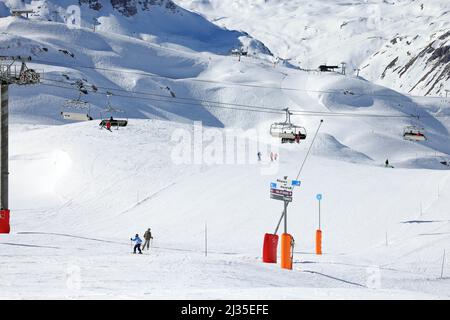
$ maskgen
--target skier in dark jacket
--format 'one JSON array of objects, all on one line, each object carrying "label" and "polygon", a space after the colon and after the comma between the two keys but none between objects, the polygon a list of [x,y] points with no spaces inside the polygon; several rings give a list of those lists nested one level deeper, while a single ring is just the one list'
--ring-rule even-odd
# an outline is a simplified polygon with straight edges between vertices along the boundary
[{"label": "skier in dark jacket", "polygon": [[135,243],[133,251],[134,254],[136,254],[136,250],[138,250],[140,255],[141,253],[142,255],[141,247],[142,241],[137,233],[134,238],[135,239],[131,238],[129,239]]},{"label": "skier in dark jacket", "polygon": [[150,243],[151,239],[153,239],[152,235],[151,230],[149,227],[148,230],[144,233],[144,237],[145,241],[143,246],[142,248],[144,251],[146,246],[147,246],[147,250],[149,250]]}]

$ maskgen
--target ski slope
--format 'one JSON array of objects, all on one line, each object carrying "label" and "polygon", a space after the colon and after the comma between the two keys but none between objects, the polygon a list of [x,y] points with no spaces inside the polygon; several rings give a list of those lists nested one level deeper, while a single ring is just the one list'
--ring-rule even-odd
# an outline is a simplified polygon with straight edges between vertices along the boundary
[{"label": "ski slope", "polygon": [[[13,131],[11,179],[12,235],[1,237],[2,297],[25,298],[161,298],[306,298],[376,298],[448,298],[449,284],[448,279],[439,279],[442,253],[449,243],[450,226],[446,210],[449,200],[449,176],[442,171],[422,169],[391,169],[333,159],[316,151],[307,164],[301,178],[302,186],[294,193],[294,201],[289,208],[289,231],[296,239],[294,271],[284,271],[275,265],[264,265],[261,261],[262,238],[265,232],[273,232],[281,210],[281,204],[268,197],[268,184],[281,175],[295,176],[306,147],[290,146],[279,150],[280,162],[278,167],[271,167],[265,154],[261,163],[238,165],[175,165],[171,154],[178,142],[171,139],[174,130],[192,130],[192,126],[152,120],[134,120],[127,129],[110,132],[98,128],[92,122],[74,125],[28,128],[18,125]],[[156,238],[150,253],[140,257],[130,255],[130,243],[126,240],[137,232],[142,233],[150,225]],[[314,256],[314,233],[317,227],[317,204],[314,195],[323,192],[322,221],[324,236],[324,256]],[[381,284],[378,289],[370,289],[370,266],[380,266]],[[208,228],[208,257],[204,256],[205,222]],[[329,144],[322,147],[331,153]],[[450,272],[447,262],[445,272]]]},{"label": "ski slope", "polygon": [[[450,296],[449,261],[441,259],[445,250],[449,251],[450,221],[447,209],[450,202],[449,168],[439,162],[449,160],[449,104],[443,99],[413,97],[353,75],[301,70],[290,64],[275,64],[271,51],[281,48],[247,27],[222,28],[205,17],[177,7],[174,11],[158,7],[127,18],[105,4],[99,12],[82,7],[84,26],[72,30],[60,21],[49,21],[51,8],[44,7],[30,20],[8,17],[0,18],[0,55],[32,55],[31,68],[44,71],[40,86],[10,87],[11,130],[10,135],[10,195],[12,234],[0,236],[0,298],[177,299],[285,299],[446,299]],[[300,177],[301,183],[289,208],[289,231],[296,240],[293,272],[260,262],[264,233],[274,231],[282,209],[281,203],[269,198],[270,181],[285,176],[295,179],[321,118],[324,122]],[[268,135],[271,122],[284,120],[283,107],[299,112],[291,120],[307,129],[308,139],[299,145],[282,145]],[[74,81],[98,87],[82,97],[90,104],[94,122],[65,123],[60,116],[65,101],[79,96]],[[109,132],[97,126],[105,112],[107,91],[113,92],[112,105],[124,111],[114,117],[128,117],[130,126]],[[141,256],[130,255],[130,236],[142,233],[151,226],[155,238],[151,251]],[[314,256],[314,237],[318,222],[316,193],[322,193],[323,256]],[[403,140],[403,127],[417,123],[425,128],[428,140],[417,144]],[[238,60],[227,52],[239,45],[250,46],[251,55]],[[228,148],[229,136],[247,142],[247,147]],[[94,17],[102,22],[94,33],[88,22]],[[269,151],[279,152],[279,162],[269,162]],[[71,3],[47,2],[59,10]],[[205,258],[205,225],[208,237],[208,254]],[[256,151],[262,151],[263,161],[257,162]],[[195,129],[201,121],[204,137]],[[386,158],[395,168],[384,168]],[[180,150],[189,155],[180,161]],[[204,147],[195,150],[199,138]],[[197,31],[203,25],[205,33]]]}]

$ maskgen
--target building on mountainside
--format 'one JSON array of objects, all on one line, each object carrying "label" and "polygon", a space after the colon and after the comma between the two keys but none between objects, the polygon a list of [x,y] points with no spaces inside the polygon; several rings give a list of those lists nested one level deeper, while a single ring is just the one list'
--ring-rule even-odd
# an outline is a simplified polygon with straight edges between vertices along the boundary
[{"label": "building on mountainside", "polygon": [[246,56],[248,55],[248,51],[242,47],[238,49],[232,49],[230,52],[231,55],[238,56]]},{"label": "building on mountainside", "polygon": [[30,14],[32,14],[35,12],[32,10],[28,10],[12,9],[11,11],[11,15],[17,17],[22,17],[28,19]]},{"label": "building on mountainside", "polygon": [[324,65],[320,65],[318,69],[320,70],[318,71],[325,72],[332,72],[339,68],[338,66],[332,66]]}]

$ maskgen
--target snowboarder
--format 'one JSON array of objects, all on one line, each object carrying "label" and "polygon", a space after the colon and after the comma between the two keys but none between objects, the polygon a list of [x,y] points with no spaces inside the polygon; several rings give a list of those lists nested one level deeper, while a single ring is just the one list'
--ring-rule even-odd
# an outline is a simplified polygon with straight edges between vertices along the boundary
[{"label": "snowboarder", "polygon": [[149,250],[150,243],[151,239],[153,239],[152,235],[151,230],[149,227],[148,230],[144,233],[144,237],[145,241],[143,246],[142,248],[144,251],[146,246],[147,246],[147,250]]},{"label": "snowboarder", "polygon": [[257,154],[258,160],[259,161],[261,161],[261,153],[259,150]]},{"label": "snowboarder", "polygon": [[142,255],[141,247],[142,241],[137,233],[134,238],[130,238],[131,241],[135,243],[133,251],[133,254],[136,254],[136,250],[138,250],[140,255],[141,253]]}]

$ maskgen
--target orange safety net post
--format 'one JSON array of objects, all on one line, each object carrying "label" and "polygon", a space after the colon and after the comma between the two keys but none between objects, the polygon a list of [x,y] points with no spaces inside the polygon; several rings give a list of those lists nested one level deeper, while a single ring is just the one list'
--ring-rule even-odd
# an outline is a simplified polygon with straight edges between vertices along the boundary
[{"label": "orange safety net post", "polygon": [[278,235],[274,234],[270,234],[266,233],[264,238],[263,251],[263,262],[266,263],[277,263],[277,253],[278,239]]},{"label": "orange safety net post", "polygon": [[293,261],[292,260],[292,250],[293,238],[290,234],[284,233],[281,236],[281,268],[286,269],[292,270]]},{"label": "orange safety net post", "polygon": [[0,210],[0,234],[9,234],[10,232],[10,211],[8,210]]},{"label": "orange safety net post", "polygon": [[320,229],[316,231],[316,254],[318,255],[322,255],[322,232]]}]

